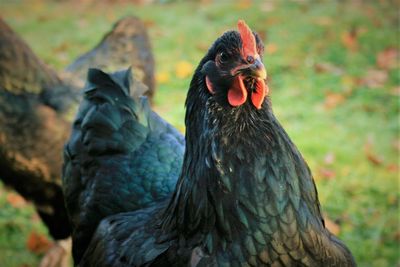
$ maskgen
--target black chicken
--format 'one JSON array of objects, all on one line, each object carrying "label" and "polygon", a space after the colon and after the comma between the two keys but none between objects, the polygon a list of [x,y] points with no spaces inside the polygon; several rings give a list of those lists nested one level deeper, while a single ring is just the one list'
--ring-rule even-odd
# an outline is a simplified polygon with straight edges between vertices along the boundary
[{"label": "black chicken", "polygon": [[[79,266],[355,266],[354,259],[347,247],[325,228],[314,182],[307,164],[273,114],[267,94],[266,73],[262,62],[263,44],[258,37],[240,20],[239,32],[229,31],[216,40],[200,63],[191,82],[186,103],[186,147],[181,173],[172,197],[141,210],[113,215],[103,220],[98,227],[81,261]],[[125,103],[129,100],[114,97],[114,84],[105,84],[96,90],[104,92],[98,100],[107,111],[107,116],[96,116],[84,120],[84,125],[98,125],[98,134],[83,136],[84,143],[91,144],[99,164],[89,164],[80,159],[80,164],[86,165],[87,176],[81,179],[86,182],[88,191],[79,193],[89,199],[95,193],[109,194],[103,199],[97,199],[96,206],[105,209],[121,201],[120,191],[131,187],[126,183],[119,189],[120,182],[114,183],[106,180],[121,180],[134,176],[123,160],[120,152],[132,149],[131,134],[125,133],[133,124],[128,124],[117,131],[100,131],[102,123],[114,124],[112,119],[116,118],[118,122],[137,120]],[[101,188],[96,191],[94,182],[100,179],[110,187],[106,190]],[[86,101],[81,108],[90,109]],[[74,186],[67,181],[66,188]],[[142,161],[147,160],[142,154]]]},{"label": "black chicken", "polygon": [[156,201],[165,199],[170,195],[174,188],[181,169],[184,149],[184,137],[180,133],[151,110],[146,98],[138,99],[142,92],[134,91],[134,100],[129,97],[129,89],[132,81],[130,69],[109,75],[97,69],[90,69],[88,73],[88,80],[84,91],[85,98],[81,105],[73,126],[71,137],[65,148],[65,162],[63,178],[65,200],[71,221],[73,242],[73,255],[75,263],[79,262],[99,222],[106,217],[117,213],[130,211],[143,208]]}]

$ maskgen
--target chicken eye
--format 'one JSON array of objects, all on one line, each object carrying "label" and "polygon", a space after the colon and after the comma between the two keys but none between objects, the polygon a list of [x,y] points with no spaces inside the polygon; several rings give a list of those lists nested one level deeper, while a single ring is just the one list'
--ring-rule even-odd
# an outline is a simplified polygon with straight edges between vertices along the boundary
[{"label": "chicken eye", "polygon": [[221,63],[225,63],[227,62],[229,58],[227,54],[223,52],[220,52],[217,57],[219,62]]},{"label": "chicken eye", "polygon": [[254,57],[250,56],[247,56],[247,62],[251,64],[253,64],[255,60],[254,61]]}]

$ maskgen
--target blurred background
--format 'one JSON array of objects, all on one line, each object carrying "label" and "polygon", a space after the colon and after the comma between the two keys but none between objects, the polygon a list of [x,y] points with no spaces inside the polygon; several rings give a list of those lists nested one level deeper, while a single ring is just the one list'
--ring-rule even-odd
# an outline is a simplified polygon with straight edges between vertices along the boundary
[{"label": "blurred background", "polygon": [[[192,73],[212,42],[224,31],[235,28],[238,19],[244,19],[251,28],[259,33],[265,44],[264,62],[268,72],[270,93],[275,113],[309,164],[316,181],[324,214],[329,218],[330,227],[350,248],[360,266],[400,266],[399,253],[400,232],[399,225],[399,157],[400,147],[399,124],[400,87],[399,66],[399,1],[233,1],[113,0],[105,1],[83,0],[64,1],[48,0],[0,0],[0,15],[29,45],[44,62],[58,70],[64,69],[74,58],[95,46],[118,19],[128,15],[134,15],[142,19],[148,30],[154,54],[156,70],[155,110],[184,133],[184,102]],[[36,266],[50,241],[47,231],[30,203],[0,184],[0,265],[5,267]]]}]

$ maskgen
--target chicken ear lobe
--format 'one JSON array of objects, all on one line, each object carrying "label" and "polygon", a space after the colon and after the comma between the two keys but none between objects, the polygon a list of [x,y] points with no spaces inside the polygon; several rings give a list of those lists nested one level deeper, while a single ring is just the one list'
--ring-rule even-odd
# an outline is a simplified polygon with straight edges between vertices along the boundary
[{"label": "chicken ear lobe", "polygon": [[230,105],[236,107],[241,105],[246,102],[247,96],[247,90],[244,84],[242,77],[238,76],[234,78],[234,80],[232,86],[228,91],[228,101]]},{"label": "chicken ear lobe", "polygon": [[207,75],[205,79],[207,88],[210,93],[213,94],[215,93],[213,86],[209,78],[208,77]]}]

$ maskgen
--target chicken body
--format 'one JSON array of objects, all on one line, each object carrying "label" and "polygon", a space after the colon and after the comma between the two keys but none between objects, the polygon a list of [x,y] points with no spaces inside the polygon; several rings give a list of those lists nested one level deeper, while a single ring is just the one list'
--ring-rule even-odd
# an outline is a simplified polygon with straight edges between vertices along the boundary
[{"label": "chicken body", "polygon": [[214,43],[195,71],[189,90],[186,103],[186,145],[181,174],[177,182],[172,198],[151,205],[145,209],[113,215],[103,220],[97,229],[79,266],[356,266],[349,249],[325,228],[315,185],[310,170],[299,152],[273,114],[266,84],[266,73],[262,61],[263,45],[257,36],[252,33],[244,23],[239,22],[239,33],[235,31],[227,32]]}]

